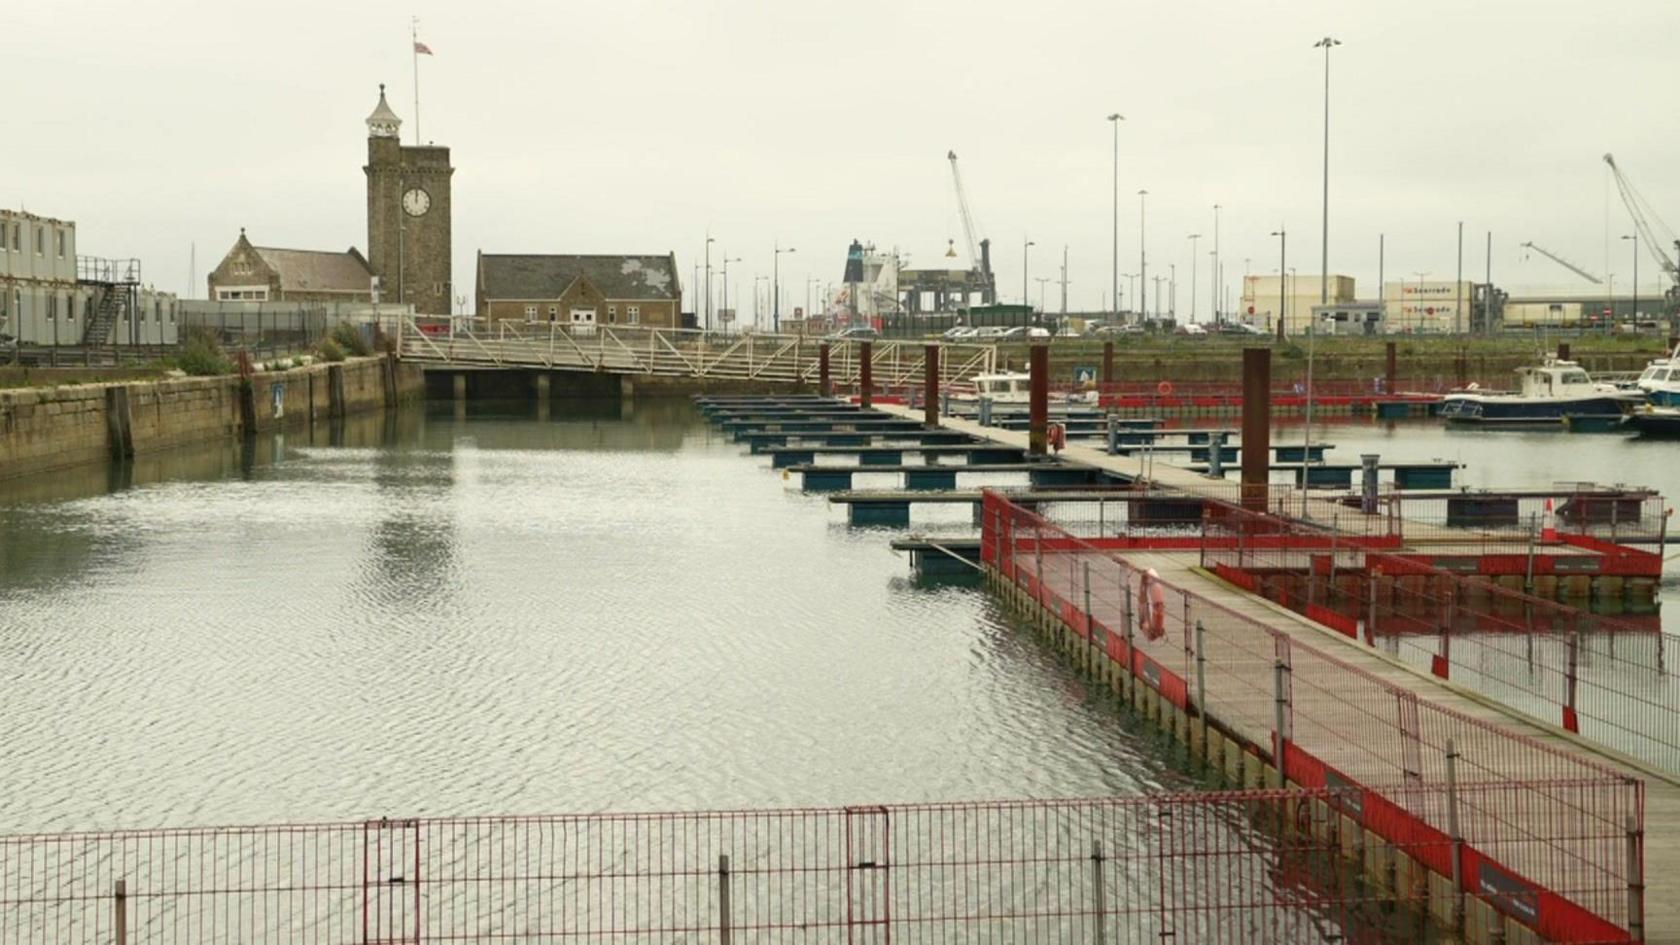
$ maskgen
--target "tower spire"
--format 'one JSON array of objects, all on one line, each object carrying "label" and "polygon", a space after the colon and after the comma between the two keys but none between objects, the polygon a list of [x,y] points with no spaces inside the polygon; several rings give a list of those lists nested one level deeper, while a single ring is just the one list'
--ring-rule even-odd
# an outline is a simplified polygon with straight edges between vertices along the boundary
[{"label": "tower spire", "polygon": [[379,99],[375,109],[368,117],[366,122],[370,138],[386,137],[393,138],[400,137],[401,120],[388,105],[385,94],[385,86],[382,82],[379,86]]}]

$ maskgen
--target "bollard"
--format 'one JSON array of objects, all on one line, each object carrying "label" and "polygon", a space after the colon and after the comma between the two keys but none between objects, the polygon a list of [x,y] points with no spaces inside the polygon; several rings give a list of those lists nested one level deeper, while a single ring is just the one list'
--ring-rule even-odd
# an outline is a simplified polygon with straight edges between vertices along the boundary
[{"label": "bollard", "polygon": [[720,854],[718,859],[719,903],[719,940],[722,945],[731,945],[731,904],[729,874],[729,858],[727,854]]},{"label": "bollard", "polygon": [[1448,833],[1451,846],[1451,881],[1453,893],[1453,910],[1452,925],[1455,931],[1462,931],[1465,916],[1461,854],[1462,843],[1459,826],[1456,767],[1457,754],[1454,741],[1450,736],[1446,742],[1446,766]]},{"label": "bollard", "polygon": [[826,342],[819,345],[818,354],[819,395],[825,398],[832,396],[832,386],[830,370],[830,345]]},{"label": "bollard", "polygon": [[1110,413],[1106,419],[1107,454],[1116,455],[1119,451],[1119,434],[1120,428],[1117,415]]},{"label": "bollard", "polygon": [[1362,478],[1361,511],[1367,515],[1374,515],[1377,510],[1379,489],[1378,484],[1378,466],[1380,458],[1380,454],[1361,454]]},{"label": "bollard", "polygon": [[1222,431],[1215,431],[1209,435],[1209,442],[1210,446],[1208,476],[1213,479],[1222,480],[1224,475],[1223,464],[1223,452],[1226,434]]},{"label": "bollard", "polygon": [[949,416],[951,412],[950,407],[950,394],[948,390],[941,389],[939,402],[940,404],[940,411],[941,415]]}]

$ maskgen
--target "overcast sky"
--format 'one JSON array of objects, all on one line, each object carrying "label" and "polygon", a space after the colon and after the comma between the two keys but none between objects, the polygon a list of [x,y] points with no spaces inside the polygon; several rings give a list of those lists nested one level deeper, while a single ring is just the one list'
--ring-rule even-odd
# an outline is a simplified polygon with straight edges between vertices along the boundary
[{"label": "overcast sky", "polygon": [[[0,130],[0,204],[77,220],[83,254],[141,257],[152,282],[186,290],[191,245],[198,246],[195,295],[243,225],[260,245],[365,250],[365,120],[384,81],[411,142],[414,120],[409,15],[436,56],[420,58],[422,136],[453,148],[456,291],[472,293],[474,252],[675,252],[688,283],[708,228],[732,257],[738,291],[770,271],[773,242],[798,248],[781,267],[789,304],[803,304],[806,276],[836,282],[852,237],[909,254],[913,265],[943,265],[947,239],[963,240],[945,152],[957,150],[980,231],[991,238],[1004,298],[1020,297],[1023,238],[1033,238],[1032,276],[1054,277],[1068,245],[1071,308],[1097,308],[1110,284],[1111,111],[1125,114],[1119,145],[1121,272],[1138,270],[1138,189],[1147,188],[1150,274],[1178,266],[1180,311],[1189,310],[1190,233],[1202,232],[1198,310],[1207,317],[1213,203],[1222,203],[1221,251],[1233,295],[1244,270],[1276,271],[1278,226],[1289,229],[1289,266],[1318,272],[1323,57],[1311,44],[1327,32],[1343,41],[1332,61],[1330,265],[1374,295],[1379,233],[1387,233],[1387,278],[1452,278],[1457,220],[1465,221],[1465,271],[1480,278],[1490,228],[1494,281],[1508,285],[1586,286],[1548,261],[1524,258],[1517,244],[1530,239],[1625,284],[1631,269],[1629,223],[1600,158],[1609,150],[1671,226],[1680,222],[1680,135],[1672,103],[1680,87],[1680,5],[1673,0],[1312,2],[807,2],[295,2],[253,5],[177,0],[0,4],[0,66],[12,77]],[[1639,264],[1645,292],[1657,288],[1656,265],[1647,255]]]}]

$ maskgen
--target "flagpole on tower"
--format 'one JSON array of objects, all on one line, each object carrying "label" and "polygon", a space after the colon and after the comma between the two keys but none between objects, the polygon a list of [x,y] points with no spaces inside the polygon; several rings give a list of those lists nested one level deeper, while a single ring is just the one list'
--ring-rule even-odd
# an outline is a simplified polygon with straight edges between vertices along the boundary
[{"label": "flagpole on tower", "polygon": [[418,28],[418,17],[411,17],[411,54],[413,65],[413,79],[415,119],[414,123],[416,147],[421,144],[418,78],[418,57],[419,53]]}]

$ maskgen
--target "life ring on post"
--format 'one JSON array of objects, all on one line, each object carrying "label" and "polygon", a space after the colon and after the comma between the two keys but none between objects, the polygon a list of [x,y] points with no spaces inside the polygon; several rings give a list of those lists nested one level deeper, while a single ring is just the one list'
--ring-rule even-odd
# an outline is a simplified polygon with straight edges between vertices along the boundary
[{"label": "life ring on post", "polygon": [[1173,392],[1174,388],[1171,382],[1167,380],[1161,380],[1157,386],[1157,393],[1161,396],[1170,396]]},{"label": "life ring on post", "polygon": [[1157,571],[1152,568],[1145,571],[1139,586],[1138,607],[1140,626],[1146,638],[1150,640],[1159,640],[1165,635],[1165,591]]},{"label": "life ring on post", "polygon": [[1066,429],[1061,423],[1050,423],[1047,430],[1047,439],[1050,446],[1058,452],[1066,448]]}]

